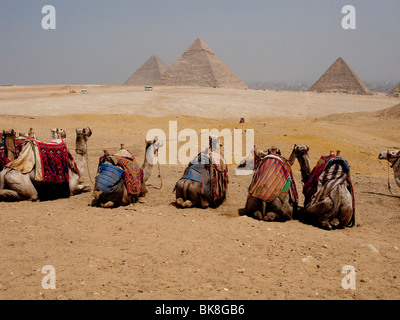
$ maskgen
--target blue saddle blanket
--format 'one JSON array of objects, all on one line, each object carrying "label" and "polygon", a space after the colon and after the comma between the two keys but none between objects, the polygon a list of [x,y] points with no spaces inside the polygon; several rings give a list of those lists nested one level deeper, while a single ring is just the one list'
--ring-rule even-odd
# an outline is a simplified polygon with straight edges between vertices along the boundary
[{"label": "blue saddle blanket", "polygon": [[97,189],[106,193],[108,192],[112,192],[115,188],[119,181],[121,180],[124,173],[124,170],[110,164],[105,163],[101,163],[99,167],[98,168],[98,174],[95,178],[95,182],[96,186]]},{"label": "blue saddle blanket", "polygon": [[209,195],[210,195],[210,175],[209,170],[207,170],[203,164],[191,164],[188,168],[186,174],[180,179],[189,179],[202,183],[202,194]]}]

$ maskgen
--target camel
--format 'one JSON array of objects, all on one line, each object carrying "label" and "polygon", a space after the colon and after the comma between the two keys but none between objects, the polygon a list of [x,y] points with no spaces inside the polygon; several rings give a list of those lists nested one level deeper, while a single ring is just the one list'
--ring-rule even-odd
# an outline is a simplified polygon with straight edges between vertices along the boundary
[{"label": "camel", "polygon": [[[220,149],[221,145],[219,136],[209,136],[209,148],[206,148],[195,157],[189,164],[185,170],[183,175],[176,184],[174,190],[176,193],[176,205],[180,208],[188,208],[195,207],[206,208],[210,206],[218,206],[226,199],[226,191],[229,180],[228,173],[228,169]],[[212,160],[210,162],[210,150]],[[210,179],[212,173],[214,179]],[[214,185],[215,180],[218,184]]]},{"label": "camel", "polygon": [[[4,167],[8,162],[15,160],[18,156],[22,148],[22,146],[26,139],[31,138],[36,139],[32,128],[30,128],[29,133],[25,134],[19,133],[19,136],[17,136],[14,130],[7,131],[3,130],[0,148],[0,172]],[[2,143],[4,138],[4,144]]]},{"label": "camel", "polygon": [[105,192],[101,190],[98,182],[101,175],[101,171],[96,178],[96,185],[93,194],[94,198],[91,204],[93,206],[99,206],[105,208],[114,208],[120,206],[126,206],[137,201],[144,202],[144,198],[148,190],[146,183],[152,175],[153,168],[156,161],[156,155],[158,151],[163,145],[162,141],[158,141],[157,137],[153,140],[149,141],[145,140],[145,157],[141,167],[136,166],[136,161],[134,155],[124,148],[124,144],[121,144],[121,149],[115,155],[111,155],[104,149],[104,156],[100,159],[100,163],[110,164],[114,167],[114,170],[120,170],[123,175],[123,169],[115,169],[121,165],[115,160],[115,156],[130,159],[137,176],[141,175],[141,179],[139,178],[134,182],[139,185],[135,188],[139,188],[135,194],[128,193],[128,189],[126,183],[122,177],[111,186],[108,186],[108,191]]},{"label": "camel", "polygon": [[[289,160],[292,165],[296,158],[300,164],[303,186],[303,193],[305,197],[304,204],[304,214],[303,218],[310,219],[320,227],[327,230],[354,226],[355,213],[354,210],[354,194],[350,178],[350,171],[346,161],[340,157],[340,150],[335,156],[333,152],[327,157],[322,157],[315,168],[311,170],[310,162],[308,153],[309,149],[307,145],[295,145]],[[332,160],[329,164],[332,170],[341,166],[337,171],[342,173],[339,179],[332,179],[333,173],[329,176],[325,174],[325,180],[321,180],[321,173],[328,171],[323,171],[328,165],[324,166],[328,160]],[[324,186],[317,189],[317,184]]]},{"label": "camel", "polygon": [[399,162],[400,156],[400,150],[388,151],[390,150],[383,152],[381,152],[378,157],[381,160],[387,160],[390,165],[391,168],[393,168],[394,176],[396,183],[400,189],[400,160]]},{"label": "camel", "polygon": [[252,181],[250,185],[246,204],[244,210],[240,210],[241,215],[245,214],[254,217],[255,219],[267,221],[285,221],[293,219],[297,211],[297,199],[298,199],[296,187],[289,162],[282,156],[280,150],[273,146],[265,152],[255,152],[254,170]]},{"label": "camel", "polygon": [[63,141],[62,140],[66,138],[66,134],[65,130],[58,128],[55,128],[51,129],[51,136],[50,140],[55,143],[59,143]]},{"label": "camel", "polygon": [[[22,172],[14,168],[13,165],[17,166],[14,160],[8,164],[0,173],[0,201],[9,201],[28,200],[35,201],[39,199],[39,194],[45,189],[46,185],[37,179],[40,170],[36,170],[36,165],[34,161],[28,164],[24,163],[22,165],[23,169]],[[69,158],[68,175],[68,184],[64,191],[70,196],[91,190],[90,184],[80,184],[80,179],[84,172],[86,167],[87,141],[92,134],[91,128],[76,129],[76,154],[75,159]],[[32,140],[27,140],[21,152],[21,158],[23,153],[28,154],[28,158],[34,159],[35,155],[29,156],[30,148],[34,149]],[[57,193],[56,197],[62,196]],[[4,189],[6,185],[9,189]]]}]

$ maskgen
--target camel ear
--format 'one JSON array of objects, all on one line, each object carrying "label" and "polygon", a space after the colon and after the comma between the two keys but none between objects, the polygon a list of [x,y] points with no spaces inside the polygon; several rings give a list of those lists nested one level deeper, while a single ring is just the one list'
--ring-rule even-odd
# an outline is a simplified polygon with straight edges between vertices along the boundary
[{"label": "camel ear", "polygon": [[309,151],[309,147],[307,145],[307,153]]}]

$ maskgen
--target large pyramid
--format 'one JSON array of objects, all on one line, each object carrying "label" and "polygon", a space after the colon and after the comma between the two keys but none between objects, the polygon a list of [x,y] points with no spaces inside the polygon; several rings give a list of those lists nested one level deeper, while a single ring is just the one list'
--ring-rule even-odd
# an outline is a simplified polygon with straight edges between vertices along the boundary
[{"label": "large pyramid", "polygon": [[342,58],[338,58],[330,67],[319,79],[311,88],[309,91],[320,92],[336,92],[356,94],[370,94],[370,90],[366,86],[350,68]]},{"label": "large pyramid", "polygon": [[160,77],[167,69],[168,65],[162,61],[158,56],[153,55],[125,82],[124,85],[154,85]]},{"label": "large pyramid", "polygon": [[215,54],[213,51],[205,42],[198,38],[193,42],[191,46],[187,48],[177,61],[173,63],[157,82],[159,85],[182,86],[210,87],[229,88],[238,88],[243,89],[247,88],[246,84],[219,58]]},{"label": "large pyramid", "polygon": [[391,96],[398,97],[400,97],[400,82],[393,90],[391,93]]}]

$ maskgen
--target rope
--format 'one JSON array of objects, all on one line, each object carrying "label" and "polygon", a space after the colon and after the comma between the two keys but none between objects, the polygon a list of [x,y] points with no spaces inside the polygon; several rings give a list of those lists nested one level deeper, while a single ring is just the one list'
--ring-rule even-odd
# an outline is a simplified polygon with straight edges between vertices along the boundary
[{"label": "rope", "polygon": [[91,176],[89,168],[89,162],[88,151],[86,154],[86,165],[89,177],[90,182],[91,182],[94,188],[95,184],[92,179]]},{"label": "rope", "polygon": [[388,160],[388,188],[389,192],[393,195],[392,190],[391,192],[391,188],[389,176],[390,172],[389,174],[390,168],[390,164]]},{"label": "rope", "polygon": [[[156,187],[150,184],[147,186],[151,187],[150,186],[155,189],[160,190],[162,188],[163,184],[162,178],[161,175],[160,165],[159,161],[157,161],[158,167],[158,178],[160,178],[160,183],[161,181],[160,187]],[[158,154],[158,149],[157,152]]]}]

